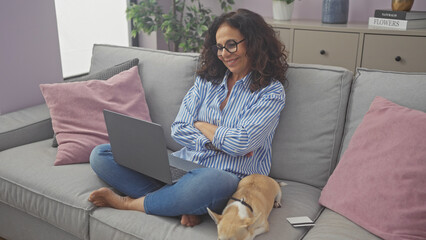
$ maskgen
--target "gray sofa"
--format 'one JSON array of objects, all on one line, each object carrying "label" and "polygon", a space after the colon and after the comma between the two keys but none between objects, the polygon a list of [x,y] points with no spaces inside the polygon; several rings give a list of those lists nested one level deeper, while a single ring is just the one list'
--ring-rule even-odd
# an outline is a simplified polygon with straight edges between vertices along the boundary
[{"label": "gray sofa", "polygon": [[[270,218],[270,232],[260,235],[255,239],[326,239],[330,240],[353,239],[380,239],[342,216],[318,204],[321,192],[358,124],[362,119],[374,97],[378,95],[408,107],[426,112],[426,74],[407,74],[359,69],[354,79],[352,71],[337,67],[313,65],[291,64],[287,74],[289,84],[286,90],[287,100],[273,143],[273,157],[271,177],[283,180],[289,184],[283,188],[283,207],[272,211]],[[27,239],[88,239],[97,240],[120,239],[143,239],[147,240],[168,239],[217,239],[216,226],[208,216],[204,216],[201,224],[192,228],[182,227],[178,218],[151,216],[137,211],[123,211],[107,208],[95,208],[87,199],[91,191],[107,185],[97,177],[88,164],[53,166],[57,149],[51,146],[53,133],[48,108],[44,104],[0,116],[0,236],[9,240]],[[164,126],[169,150],[173,151],[180,148],[170,137],[170,126],[176,115],[183,96],[193,83],[198,55],[190,53],[174,53],[154,50],[104,45],[94,45],[90,72],[93,73],[133,58],[139,58],[139,70],[152,120]],[[316,221],[315,227],[294,228],[286,221],[286,217],[307,216]]]}]

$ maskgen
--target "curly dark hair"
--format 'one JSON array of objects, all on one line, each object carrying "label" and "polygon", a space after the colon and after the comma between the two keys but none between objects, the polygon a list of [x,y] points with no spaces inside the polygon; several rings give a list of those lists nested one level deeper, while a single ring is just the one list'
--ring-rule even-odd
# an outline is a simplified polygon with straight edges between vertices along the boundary
[{"label": "curly dark hair", "polygon": [[216,33],[220,26],[225,23],[234,28],[239,30],[246,40],[247,55],[251,62],[252,75],[250,89],[254,91],[261,89],[269,85],[274,80],[280,81],[285,87],[286,81],[285,73],[288,67],[286,50],[284,46],[277,37],[276,33],[270,25],[266,23],[262,16],[246,9],[238,9],[237,11],[223,14],[215,19],[207,32],[200,58],[200,65],[197,71],[199,76],[215,84],[220,84],[225,74],[227,69],[223,62],[218,58],[217,53],[212,50],[212,46],[216,44]]}]

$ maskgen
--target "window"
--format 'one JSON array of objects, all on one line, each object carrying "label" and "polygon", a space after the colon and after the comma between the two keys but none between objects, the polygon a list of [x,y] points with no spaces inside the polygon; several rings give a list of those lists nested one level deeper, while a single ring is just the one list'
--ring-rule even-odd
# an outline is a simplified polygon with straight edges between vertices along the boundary
[{"label": "window", "polygon": [[57,19],[60,48],[63,74],[64,78],[89,72],[93,44],[108,44],[124,46],[130,46],[129,22],[127,21],[125,12],[128,5],[128,0],[55,0],[55,6]]}]

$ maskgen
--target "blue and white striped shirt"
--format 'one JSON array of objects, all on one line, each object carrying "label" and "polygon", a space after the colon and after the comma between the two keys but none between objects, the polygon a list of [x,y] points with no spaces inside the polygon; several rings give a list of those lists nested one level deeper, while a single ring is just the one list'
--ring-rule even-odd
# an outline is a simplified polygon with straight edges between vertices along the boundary
[{"label": "blue and white striped shirt", "polygon": [[[274,133],[279,121],[280,114],[285,104],[285,92],[282,84],[276,80],[264,88],[251,93],[250,84],[251,73],[236,82],[232,89],[226,106],[221,111],[220,106],[227,96],[228,90],[227,85],[228,71],[221,84],[215,85],[199,77],[183,99],[179,112],[171,128],[173,139],[185,147],[173,154],[174,155],[202,165],[231,172],[241,177],[256,173],[268,175],[271,167],[271,147]],[[213,139],[212,144],[220,151],[207,149],[205,145],[210,142],[193,124],[197,121],[207,122],[218,126]],[[253,151],[254,155],[250,157],[244,156]]]}]

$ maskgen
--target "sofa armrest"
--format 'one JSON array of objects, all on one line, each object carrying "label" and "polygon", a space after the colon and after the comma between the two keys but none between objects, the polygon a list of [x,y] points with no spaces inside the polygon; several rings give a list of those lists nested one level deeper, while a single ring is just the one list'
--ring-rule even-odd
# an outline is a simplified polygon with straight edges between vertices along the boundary
[{"label": "sofa armrest", "polygon": [[0,151],[26,144],[51,138],[53,137],[53,132],[49,110],[45,103],[36,106],[5,114],[0,116]]}]

